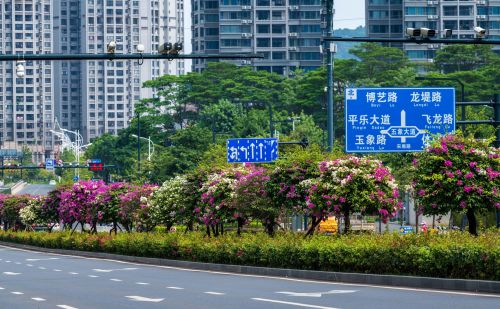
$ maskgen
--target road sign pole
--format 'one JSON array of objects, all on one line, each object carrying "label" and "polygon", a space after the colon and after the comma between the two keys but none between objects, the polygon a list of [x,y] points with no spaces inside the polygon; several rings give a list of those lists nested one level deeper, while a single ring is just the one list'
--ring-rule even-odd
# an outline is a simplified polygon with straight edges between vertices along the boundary
[{"label": "road sign pole", "polygon": [[[334,99],[333,97],[334,93],[333,89],[334,85],[333,80],[333,51],[330,46],[334,46],[325,40],[324,43],[325,44],[324,48],[327,54],[326,65],[327,63],[327,126],[328,132],[327,136],[328,142],[328,151],[333,151],[334,137]],[[326,7],[327,15],[326,13],[327,25],[327,36],[332,38],[333,34],[333,0],[326,0]]]}]

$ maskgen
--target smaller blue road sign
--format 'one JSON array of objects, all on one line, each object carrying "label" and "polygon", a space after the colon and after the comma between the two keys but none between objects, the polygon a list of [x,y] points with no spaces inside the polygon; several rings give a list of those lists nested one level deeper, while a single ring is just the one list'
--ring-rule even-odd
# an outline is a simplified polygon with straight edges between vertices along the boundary
[{"label": "smaller blue road sign", "polygon": [[46,159],[45,164],[46,171],[47,170],[52,170],[53,172],[55,164],[55,160],[51,159]]},{"label": "smaller blue road sign", "polygon": [[405,235],[408,234],[413,233],[413,227],[411,226],[402,226],[399,228],[399,232],[401,235]]},{"label": "smaller blue road sign", "polygon": [[278,142],[277,138],[243,138],[239,139],[227,139],[227,162],[232,163],[259,163],[272,162],[278,158]]},{"label": "smaller blue road sign", "polygon": [[75,175],[73,178],[74,183],[75,182],[78,182],[79,180],[79,176]]}]

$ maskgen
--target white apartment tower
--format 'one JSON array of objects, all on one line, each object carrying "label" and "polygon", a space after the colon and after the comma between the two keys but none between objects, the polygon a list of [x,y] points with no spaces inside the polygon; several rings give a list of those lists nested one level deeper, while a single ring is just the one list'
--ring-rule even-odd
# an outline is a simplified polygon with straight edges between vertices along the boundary
[{"label": "white apartment tower", "polygon": [[[16,62],[0,62],[0,143],[2,149],[21,149],[24,145],[31,150],[35,159],[39,162],[51,156],[54,148],[54,140],[50,130],[53,126],[54,118],[54,90],[53,86],[54,78],[51,62],[43,61],[27,61],[23,63],[25,70],[24,78],[18,78],[16,74]],[[53,4],[51,0],[26,0],[22,1],[2,0],[0,4],[0,54],[18,54],[22,62],[22,55],[48,53],[53,53],[53,31],[52,27],[53,19]]]},{"label": "white apartment tower", "polygon": [[[142,83],[165,74],[183,74],[189,71],[192,63],[185,61],[157,61],[146,60],[142,64],[138,61],[109,61],[59,62],[55,64],[58,78],[56,84],[57,120],[62,127],[71,130],[79,130],[86,142],[105,133],[115,134],[121,129],[125,128],[134,116],[134,106],[139,100],[153,95],[152,90],[142,88]],[[184,39],[184,35],[191,32],[183,30],[191,24],[185,22],[185,16],[190,16],[190,5],[186,6],[183,0],[152,0],[148,1],[100,0],[53,0],[56,2],[55,35],[56,51],[63,53],[107,53],[107,42],[116,41],[116,53],[136,53],[138,44],[144,45],[146,53],[155,53],[159,45],[165,42],[190,42],[190,37]],[[190,53],[189,47],[185,48],[183,52]]]}]

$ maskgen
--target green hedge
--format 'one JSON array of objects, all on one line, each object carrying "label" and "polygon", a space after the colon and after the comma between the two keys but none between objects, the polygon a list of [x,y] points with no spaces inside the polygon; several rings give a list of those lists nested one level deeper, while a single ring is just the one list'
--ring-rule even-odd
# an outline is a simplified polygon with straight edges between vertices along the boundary
[{"label": "green hedge", "polygon": [[453,232],[442,235],[408,235],[402,236],[394,234],[373,235],[325,236],[320,235],[307,239],[297,234],[278,234],[273,238],[261,233],[255,234],[245,234],[240,237],[233,234],[226,235],[216,238],[204,238],[202,233],[135,233],[129,234],[123,233],[113,236],[106,234],[76,234],[72,235],[68,232],[0,232],[0,240],[43,247],[114,253],[118,254],[217,263],[315,270],[380,274],[389,274],[491,280],[500,280],[500,239],[498,231],[488,231],[476,238],[467,233]]}]

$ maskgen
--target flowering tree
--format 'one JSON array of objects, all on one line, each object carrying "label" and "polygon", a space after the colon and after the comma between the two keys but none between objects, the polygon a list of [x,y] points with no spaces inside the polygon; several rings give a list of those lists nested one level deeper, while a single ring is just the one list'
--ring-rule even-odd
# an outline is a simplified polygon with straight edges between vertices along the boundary
[{"label": "flowering tree", "polygon": [[26,206],[19,210],[19,216],[21,221],[25,226],[30,228],[34,224],[40,224],[45,223],[41,215],[42,208],[45,200],[42,196],[37,196],[30,199],[26,205]]},{"label": "flowering tree", "polygon": [[168,231],[174,223],[186,223],[193,215],[191,205],[191,192],[187,191],[188,183],[186,176],[176,176],[178,177],[165,181],[161,187],[153,193],[150,200],[152,220],[158,224],[162,224],[166,225]]},{"label": "flowering tree", "polygon": [[99,194],[96,197],[95,204],[102,206],[100,216],[97,216],[99,220],[106,223],[112,223],[114,227],[110,230],[110,234],[114,231],[115,235],[118,229],[119,215],[121,203],[121,196],[127,192],[129,192],[131,188],[131,185],[126,183],[119,183],[121,182],[108,185],[106,190],[101,190]]},{"label": "flowering tree", "polygon": [[51,232],[55,224],[59,222],[59,210],[61,199],[61,195],[63,192],[71,190],[72,185],[62,185],[51,191],[47,195],[42,206],[40,217],[42,221],[46,223],[48,227],[48,231]]},{"label": "flowering tree", "polygon": [[384,221],[395,215],[401,204],[398,200],[398,188],[388,168],[384,167],[380,161],[368,158],[360,158],[351,156],[331,161],[324,161],[319,164],[320,175],[316,178],[303,181],[302,185],[306,187],[308,191],[306,198],[305,210],[312,218],[312,225],[306,235],[312,234],[317,225],[331,213],[338,215],[343,215],[345,222],[345,232],[349,232],[350,226],[349,215],[355,212],[368,213],[378,213]]},{"label": "flowering tree", "polygon": [[21,219],[19,215],[21,209],[22,209],[27,205],[31,198],[27,195],[23,195],[15,196],[13,195],[3,196],[0,211],[0,217],[4,224],[4,231],[10,228],[17,230],[22,224]]},{"label": "flowering tree", "polygon": [[[241,175],[235,184],[234,191],[234,195],[232,201],[233,206],[236,210],[235,214],[241,219],[248,218],[261,220],[265,227],[267,233],[270,235],[274,235],[274,228],[278,223],[279,216],[283,209],[283,207],[277,207],[272,202],[266,189],[270,180],[270,178],[265,168],[253,166],[249,167],[249,173]],[[241,230],[240,224],[238,227],[238,235]]]},{"label": "flowering tree", "polygon": [[491,209],[500,209],[500,197],[498,191],[500,187],[500,168],[499,149],[488,147],[488,141],[478,141],[471,137],[466,138],[460,134],[454,135],[450,134],[435,140],[424,152],[417,154],[414,163],[415,174],[414,181],[415,196],[419,203],[417,210],[427,215],[443,215],[452,211],[465,212],[469,222],[469,230],[471,234],[477,235],[476,212],[481,213]]},{"label": "flowering tree", "polygon": [[118,214],[120,223],[129,233],[135,225],[137,231],[150,231],[155,227],[155,223],[151,215],[150,205],[149,201],[153,193],[158,187],[154,185],[146,184],[142,186],[131,186],[128,192],[120,196],[120,208]]},{"label": "flowering tree", "polygon": [[199,218],[207,226],[207,234],[210,235],[210,227],[216,237],[219,233],[219,226],[222,234],[223,232],[223,223],[233,220],[237,220],[239,227],[245,221],[241,213],[238,213],[231,202],[234,195],[234,191],[236,183],[241,176],[248,173],[249,169],[242,167],[231,167],[208,175],[207,179],[203,184],[200,190],[201,194],[202,207],[199,211],[195,210]]}]

